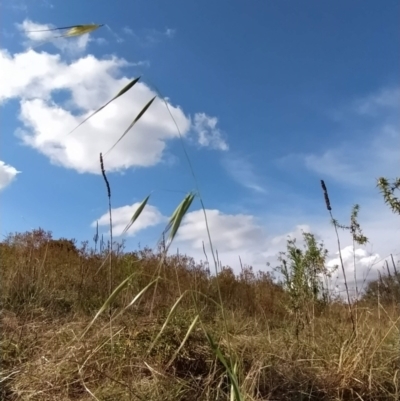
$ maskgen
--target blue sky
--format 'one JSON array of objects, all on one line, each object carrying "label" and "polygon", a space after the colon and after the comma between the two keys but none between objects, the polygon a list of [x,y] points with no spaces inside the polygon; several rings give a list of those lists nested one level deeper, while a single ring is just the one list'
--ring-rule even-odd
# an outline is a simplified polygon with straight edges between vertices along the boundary
[{"label": "blue sky", "polygon": [[[375,187],[378,176],[399,176],[399,38],[398,19],[400,4],[396,1],[306,1],[178,1],[88,2],[2,0],[0,103],[2,110],[0,169],[2,234],[41,226],[59,236],[90,240],[94,235],[93,221],[106,222],[107,199],[98,164],[98,153],[107,151],[154,93],[154,85],[167,98],[181,131],[210,217],[211,233],[223,261],[237,269],[238,256],[259,269],[284,249],[287,234],[299,237],[302,229],[314,232],[329,248],[331,257],[335,258],[335,242],[318,180],[324,179],[329,189],[334,215],[346,224],[353,203],[361,204],[360,222],[371,242],[356,254],[363,271],[387,255],[400,252],[398,219],[388,211]],[[127,235],[127,246],[154,245],[168,217],[186,193],[195,187],[175,128],[164,105],[158,99],[138,124],[105,159],[112,190],[116,234],[126,224],[138,203],[152,192],[147,211]],[[198,201],[194,203],[175,246],[198,258],[202,257],[201,241],[206,239]],[[89,36],[43,42],[49,33],[27,33],[23,31],[90,23],[107,24]],[[116,94],[128,81],[140,75],[142,83],[73,133],[67,135],[81,120]],[[350,237],[343,233],[343,249],[352,244]],[[101,225],[102,233],[109,229]]]}]

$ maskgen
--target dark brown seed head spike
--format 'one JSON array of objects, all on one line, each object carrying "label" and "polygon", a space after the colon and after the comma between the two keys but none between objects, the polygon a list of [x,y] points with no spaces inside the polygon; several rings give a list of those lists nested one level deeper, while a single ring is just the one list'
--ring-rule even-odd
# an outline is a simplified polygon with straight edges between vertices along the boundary
[{"label": "dark brown seed head spike", "polygon": [[321,180],[321,186],[323,190],[325,202],[326,204],[327,210],[330,211],[332,210],[330,203],[330,202],[327,189],[325,184],[323,180]]},{"label": "dark brown seed head spike", "polygon": [[104,180],[106,184],[108,197],[109,199],[111,196],[111,192],[110,187],[105,171],[104,166],[102,153],[100,153],[100,162],[101,170]]}]

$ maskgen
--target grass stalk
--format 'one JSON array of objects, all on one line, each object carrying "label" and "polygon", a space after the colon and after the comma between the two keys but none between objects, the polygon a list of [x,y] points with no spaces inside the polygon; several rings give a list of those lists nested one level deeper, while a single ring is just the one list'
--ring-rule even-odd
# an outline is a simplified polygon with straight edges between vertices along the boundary
[{"label": "grass stalk", "polygon": [[[112,294],[113,282],[113,260],[112,256],[113,246],[113,227],[112,216],[111,193],[111,188],[108,180],[105,171],[102,153],[100,153],[100,165],[103,178],[106,186],[107,192],[108,201],[109,217],[110,241],[109,248],[109,265],[108,284],[108,288],[109,298]],[[111,318],[112,313],[111,302],[109,305],[109,311],[110,333],[111,348],[113,351],[113,340]]]},{"label": "grass stalk", "polygon": [[343,260],[342,256],[340,238],[338,232],[338,225],[337,221],[333,218],[332,209],[327,189],[324,180],[321,180],[321,186],[323,191],[326,207],[330,215],[335,231],[336,236],[339,255],[340,262],[344,279],[344,283],[347,297],[348,305],[348,309],[350,317],[352,323],[353,331],[356,332],[356,324],[353,311],[352,304],[350,297],[347,279]]}]

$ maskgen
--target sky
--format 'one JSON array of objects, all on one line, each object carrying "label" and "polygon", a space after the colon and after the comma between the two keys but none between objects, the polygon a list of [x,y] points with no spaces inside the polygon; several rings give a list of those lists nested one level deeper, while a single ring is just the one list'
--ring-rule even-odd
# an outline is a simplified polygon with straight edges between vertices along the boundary
[{"label": "sky", "polygon": [[[352,276],[355,259],[358,278],[374,278],[389,254],[400,256],[400,221],[384,203],[375,182],[381,175],[392,179],[399,176],[400,156],[399,2],[395,1],[255,1],[226,0],[190,2],[181,0],[116,2],[107,0],[94,4],[73,0],[1,0],[0,81],[1,135],[0,161],[1,235],[40,227],[52,231],[53,236],[92,241],[97,221],[104,236],[109,236],[107,192],[100,172],[99,153],[105,154],[104,163],[112,190],[113,230],[117,241],[125,239],[127,249],[156,245],[169,217],[187,193],[198,187],[205,206],[212,239],[222,263],[240,272],[240,260],[260,271],[275,266],[278,253],[285,250],[288,235],[297,239],[301,245],[302,231],[314,233],[328,247],[330,265],[337,263],[338,248],[319,182],[322,178],[328,187],[334,218],[347,225],[353,204],[360,204],[359,221],[369,244],[354,250],[349,232],[339,232],[347,273]],[[201,203],[195,199],[171,249],[204,260],[203,243],[211,260]],[[89,34],[74,38],[53,38],[62,32],[30,32],[51,28],[93,23],[105,25]],[[140,81],[129,91],[71,133],[78,124],[113,97],[130,81],[140,76]],[[155,95],[159,95],[141,119],[111,151],[107,153],[147,102]],[[143,213],[124,237],[121,233],[144,197],[151,196]],[[185,152],[193,168],[194,179]]]}]

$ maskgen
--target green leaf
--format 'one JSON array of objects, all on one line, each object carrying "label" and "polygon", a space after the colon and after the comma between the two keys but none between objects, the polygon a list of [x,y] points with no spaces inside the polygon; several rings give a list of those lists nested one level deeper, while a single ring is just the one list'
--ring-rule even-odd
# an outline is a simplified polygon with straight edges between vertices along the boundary
[{"label": "green leaf", "polygon": [[149,194],[142,202],[137,209],[132,217],[130,221],[123,231],[122,234],[123,235],[127,232],[137,219],[139,217],[147,203],[148,200],[150,196]]},{"label": "green leaf", "polygon": [[155,100],[156,96],[151,99],[139,113],[133,121],[121,136],[117,141],[106,153],[107,154],[117,145],[128,132],[136,123],[143,115],[147,110],[153,102]]},{"label": "green leaf", "polygon": [[68,133],[70,134],[73,132],[88,120],[96,114],[102,110],[112,102],[132,88],[139,80],[141,78],[139,77],[133,80],[129,83],[122,89],[120,90],[116,96],[115,96],[109,101],[97,110],[90,115],[71,131]]}]

